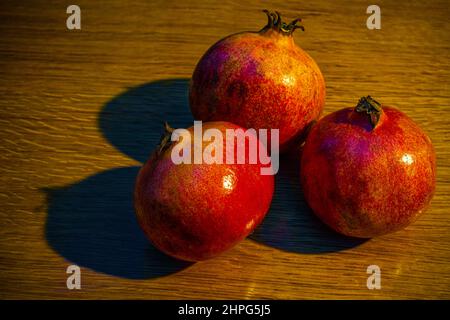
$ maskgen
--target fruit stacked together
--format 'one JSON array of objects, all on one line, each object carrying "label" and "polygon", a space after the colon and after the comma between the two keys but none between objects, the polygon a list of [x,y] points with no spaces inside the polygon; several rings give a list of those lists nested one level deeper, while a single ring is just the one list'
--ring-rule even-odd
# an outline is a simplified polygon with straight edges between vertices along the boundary
[{"label": "fruit stacked together", "polygon": [[[195,119],[205,121],[203,128],[214,128],[225,134],[226,129],[279,129],[280,151],[286,151],[304,143],[301,160],[301,181],[305,197],[310,207],[324,222],[337,231],[348,236],[369,238],[398,230],[413,222],[426,208],[434,194],[436,174],[435,154],[430,139],[409,117],[394,108],[383,106],[369,96],[360,99],[355,108],[346,108],[330,114],[319,120],[325,101],[325,83],[319,67],[309,55],[294,43],[292,34],[295,29],[303,29],[298,18],[289,23],[283,22],[279,13],[266,11],[268,24],[258,32],[243,32],[226,37],[212,46],[200,60],[193,74],[190,86],[190,106]],[[250,234],[263,219],[269,209],[274,189],[274,175],[261,175],[262,162],[250,163],[246,157],[245,164],[195,164],[174,164],[170,154],[177,143],[171,141],[172,128],[166,127],[166,131],[157,150],[153,153],[138,175],[135,192],[135,204],[138,220],[143,230],[156,247],[176,258],[193,261],[210,258],[230,248]],[[183,143],[190,143],[193,150],[204,145],[189,127],[190,138]],[[258,148],[265,150],[265,145],[258,140]]]}]

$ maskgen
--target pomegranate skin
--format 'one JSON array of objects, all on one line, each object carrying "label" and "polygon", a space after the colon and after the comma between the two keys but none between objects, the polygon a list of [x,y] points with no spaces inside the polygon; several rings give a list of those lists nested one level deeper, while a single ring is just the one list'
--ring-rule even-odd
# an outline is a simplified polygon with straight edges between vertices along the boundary
[{"label": "pomegranate skin", "polygon": [[[318,119],[323,109],[325,98],[325,83],[321,71],[313,59],[303,50],[294,43],[292,33],[270,24],[270,17],[269,24],[259,32],[245,32],[232,35],[220,40],[207,51],[197,64],[190,83],[190,108],[195,119],[206,121],[215,121],[220,120],[232,122],[246,128],[265,129],[280,129],[280,148],[283,152],[292,144],[303,137],[304,130],[312,121]],[[278,15],[278,23],[283,23]]]},{"label": "pomegranate skin", "polygon": [[369,238],[397,231],[407,226],[418,218],[430,203],[435,190],[436,174],[436,156],[430,139],[410,118],[397,109],[380,105],[379,120],[374,119],[375,126],[370,122],[371,112],[359,112],[350,107],[330,114],[323,118],[311,129],[305,143],[301,160],[301,180],[305,198],[310,207],[321,220],[338,232],[348,236]]},{"label": "pomegranate skin", "polygon": [[[155,151],[139,172],[135,189],[135,206],[138,222],[147,236],[156,247],[170,256],[187,261],[197,261],[211,258],[229,249],[249,235],[263,219],[270,206],[274,189],[274,175],[260,175],[262,164],[253,164],[242,164],[174,164],[171,158],[171,151],[178,142],[172,144],[161,153]],[[211,128],[219,129],[225,137],[225,129],[242,128],[227,122],[203,123],[203,130]],[[194,132],[193,127],[189,128],[193,150]],[[203,150],[208,143],[203,142]],[[260,149],[265,147],[259,142]],[[223,154],[225,155],[225,138]]]}]

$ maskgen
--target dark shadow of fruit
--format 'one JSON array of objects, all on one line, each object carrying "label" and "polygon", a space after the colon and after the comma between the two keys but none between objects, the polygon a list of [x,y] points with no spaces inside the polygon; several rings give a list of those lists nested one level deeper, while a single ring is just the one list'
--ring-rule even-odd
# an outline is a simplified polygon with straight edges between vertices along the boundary
[{"label": "dark shadow of fruit", "polygon": [[[139,167],[128,167],[109,170],[86,178],[74,184],[62,187],[45,189],[48,201],[48,214],[45,235],[50,246],[72,263],[101,272],[117,276],[134,279],[143,279],[167,275],[186,268],[190,263],[179,261],[165,255],[152,246],[139,227],[134,213],[133,200],[134,185]],[[188,126],[193,122],[187,103],[188,79],[174,79],[153,82],[131,89],[109,101],[100,112],[98,121],[102,134],[120,151],[143,163],[159,141],[164,120],[168,120],[175,126]]]},{"label": "dark shadow of fruit", "polygon": [[251,239],[282,250],[299,253],[321,253],[334,252],[349,249],[364,243],[366,239],[351,238],[340,235],[329,228],[316,217],[308,206],[303,197],[299,179],[299,165],[298,152],[294,152],[284,155],[280,160],[280,169],[276,177],[274,196],[270,210],[262,224],[258,227],[250,237]]}]

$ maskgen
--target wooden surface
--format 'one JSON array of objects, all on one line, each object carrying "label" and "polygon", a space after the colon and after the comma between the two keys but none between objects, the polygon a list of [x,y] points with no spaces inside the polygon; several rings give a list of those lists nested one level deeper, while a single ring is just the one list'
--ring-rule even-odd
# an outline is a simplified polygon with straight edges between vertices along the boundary
[{"label": "wooden surface", "polygon": [[[369,30],[365,27],[367,1],[279,1],[264,5],[257,1],[108,1],[81,1],[82,31],[66,30],[66,3],[62,1],[1,1],[0,9],[0,298],[370,298],[450,298],[450,224],[449,219],[450,165],[449,88],[450,11],[447,1],[378,1],[382,14],[382,30]],[[355,242],[334,234],[313,217],[302,198],[297,179],[297,159],[285,157],[277,181],[277,190],[270,213],[255,233],[232,250],[213,260],[192,264],[180,263],[160,254],[145,239],[136,224],[131,199],[137,169],[159,139],[163,118],[178,126],[192,124],[187,102],[187,84],[196,62],[207,48],[223,36],[245,30],[259,30],[267,21],[260,9],[278,9],[288,18],[303,17],[306,33],[296,32],[295,41],[312,55],[321,68],[327,83],[326,113],[344,107],[353,106],[361,96],[370,94],[386,104],[397,106],[419,123],[434,141],[438,159],[437,190],[430,209],[418,222],[401,232],[363,242]],[[82,273],[82,290],[66,289],[66,267],[71,264],[80,265]],[[381,267],[382,290],[367,290],[366,267],[373,264]]]}]

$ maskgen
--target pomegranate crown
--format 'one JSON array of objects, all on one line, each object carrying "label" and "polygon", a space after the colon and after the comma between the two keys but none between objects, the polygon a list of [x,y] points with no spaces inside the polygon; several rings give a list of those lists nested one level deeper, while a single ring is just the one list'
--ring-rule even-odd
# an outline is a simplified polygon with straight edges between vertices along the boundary
[{"label": "pomegranate crown", "polygon": [[277,31],[284,35],[292,35],[292,33],[297,29],[301,29],[302,31],[306,31],[302,25],[298,25],[296,24],[302,21],[300,18],[295,19],[291,22],[288,24],[282,21],[281,14],[277,11],[273,12],[269,12],[271,11],[265,9],[265,10],[262,11],[267,14],[268,19],[268,23],[267,24],[263,29],[264,30],[272,29]]},{"label": "pomegranate crown", "polygon": [[164,123],[164,132],[161,137],[160,140],[160,141],[157,147],[157,155],[161,155],[171,144],[171,137],[172,133],[174,130],[168,123],[166,120]]},{"label": "pomegranate crown", "polygon": [[373,129],[374,128],[375,128],[380,118],[382,110],[381,104],[374,99],[369,95],[366,97],[362,97],[359,101],[355,108],[356,113],[357,112],[363,113],[365,112],[368,116]]}]

